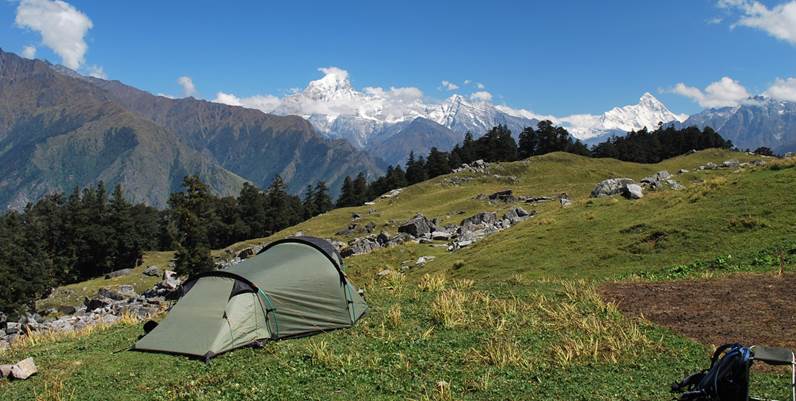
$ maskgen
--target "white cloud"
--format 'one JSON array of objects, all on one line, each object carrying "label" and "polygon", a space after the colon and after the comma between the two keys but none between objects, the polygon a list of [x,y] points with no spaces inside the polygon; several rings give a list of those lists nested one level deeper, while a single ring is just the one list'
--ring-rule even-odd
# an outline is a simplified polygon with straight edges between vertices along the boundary
[{"label": "white cloud", "polygon": [[485,85],[481,83],[476,83],[476,87],[479,89],[485,89]]},{"label": "white cloud", "polygon": [[708,24],[713,25],[720,24],[723,20],[723,18],[719,17],[716,17],[706,20],[707,25]]},{"label": "white cloud", "polygon": [[56,0],[22,0],[17,8],[17,12],[15,21],[17,26],[30,29],[41,34],[42,43],[60,56],[65,66],[76,70],[84,63],[85,55],[88,48],[84,38],[87,31],[92,28],[92,21],[83,13],[64,1]]},{"label": "white cloud", "polygon": [[94,65],[87,67],[87,74],[92,77],[102,79],[107,79],[107,75],[104,71],[103,67],[95,65]]},{"label": "white cloud", "polygon": [[495,107],[499,110],[509,115],[519,117],[530,119],[557,121],[557,117],[550,115],[541,115],[525,109],[516,109],[506,105],[496,105]]},{"label": "white cloud", "polygon": [[349,75],[347,71],[337,67],[332,66],[328,67],[324,67],[318,68],[318,70],[328,76],[334,76],[343,81],[348,80],[348,75]]},{"label": "white cloud", "polygon": [[191,78],[187,76],[182,76],[177,79],[177,83],[182,87],[183,95],[184,97],[188,97],[195,96],[199,93],[198,92]]},{"label": "white cloud", "polygon": [[793,102],[796,102],[796,78],[788,78],[784,79],[778,78],[771,87],[768,88],[763,94],[775,99]]},{"label": "white cloud", "polygon": [[681,83],[677,84],[669,91],[689,98],[696,102],[701,106],[707,108],[725,107],[738,105],[750,96],[749,92],[739,82],[734,80],[729,77],[724,77],[719,80],[708,85],[704,90]]},{"label": "white cloud", "polygon": [[796,0],[792,0],[775,6],[771,9],[758,1],[746,0],[718,0],[718,6],[722,8],[738,10],[742,15],[737,22],[732,25],[734,27],[738,25],[745,26],[762,30],[774,37],[796,45]]},{"label": "white cloud", "polygon": [[493,97],[492,94],[486,91],[479,91],[472,93],[470,96],[471,99],[476,100],[487,102],[491,101],[492,97]]},{"label": "white cloud", "polygon": [[469,85],[472,81],[468,79],[467,79],[462,82],[466,85]]},{"label": "white cloud", "polygon": [[453,91],[459,89],[459,86],[454,83],[451,82],[446,80],[442,80],[441,83],[444,88],[449,91]]},{"label": "white cloud", "polygon": [[37,47],[30,45],[24,47],[21,53],[21,56],[28,59],[34,59],[37,51]]},{"label": "white cloud", "polygon": [[280,103],[280,99],[271,95],[256,95],[254,96],[241,98],[229,93],[218,92],[213,102],[226,104],[236,106],[240,106],[248,108],[257,109],[267,113],[272,112]]}]

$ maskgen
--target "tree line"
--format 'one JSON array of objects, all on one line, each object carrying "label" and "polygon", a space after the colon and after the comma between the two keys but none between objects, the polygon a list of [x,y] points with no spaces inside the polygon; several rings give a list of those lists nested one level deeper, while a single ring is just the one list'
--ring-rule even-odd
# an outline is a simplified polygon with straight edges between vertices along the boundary
[{"label": "tree line", "polygon": [[161,210],[142,204],[133,204],[126,199],[122,187],[117,185],[110,194],[102,181],[92,187],[76,189],[69,194],[57,193],[48,195],[20,211],[12,211],[0,216],[0,296],[0,312],[15,314],[56,286],[81,281],[141,264],[144,251],[161,250],[176,250],[175,267],[180,274],[191,274],[215,268],[209,251],[251,238],[264,237],[331,209],[333,205],[328,188],[323,181],[307,187],[302,198],[289,194],[281,177],[277,177],[265,191],[246,183],[237,197],[220,197],[213,195],[199,177],[189,176],[183,180],[183,190],[171,195],[166,209]]},{"label": "tree line", "polygon": [[594,146],[590,149],[562,127],[554,125],[550,120],[539,121],[536,128],[526,127],[518,136],[518,142],[514,139],[510,130],[504,125],[498,125],[476,140],[470,132],[466,133],[464,140],[447,153],[433,147],[427,156],[418,157],[412,152],[404,166],[398,165],[388,167],[386,174],[368,183],[362,172],[355,178],[348,177],[344,180],[336,206],[343,207],[360,205],[389,191],[449,173],[467,163],[471,163],[479,159],[488,162],[507,162],[558,151],[599,158],[609,157],[625,161],[644,163],[654,163],[695,150],[711,148],[732,148],[732,142],[724,139],[709,126],[702,130],[695,127],[680,129],[660,126],[654,131],[650,132],[645,128],[637,132],[633,131],[622,137],[616,136]]}]

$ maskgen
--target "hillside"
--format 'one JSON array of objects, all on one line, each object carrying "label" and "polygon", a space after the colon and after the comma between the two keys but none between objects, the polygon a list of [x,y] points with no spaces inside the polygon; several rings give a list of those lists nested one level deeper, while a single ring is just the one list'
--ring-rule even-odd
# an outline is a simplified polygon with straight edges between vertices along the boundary
[{"label": "hillside", "polygon": [[133,201],[161,207],[165,205],[169,194],[178,190],[184,175],[199,175],[215,193],[223,196],[238,194],[243,182],[249,181],[265,189],[278,174],[282,176],[292,193],[299,193],[307,185],[323,179],[335,194],[345,177],[363,172],[375,176],[382,173],[380,166],[367,155],[341,140],[335,141],[322,138],[306,120],[295,116],[275,116],[252,110],[189,98],[171,99],[153,95],[118,82],[81,76],[73,71],[37,60],[28,60],[0,50],[0,174],[0,207],[18,209],[48,193],[70,191],[75,188],[92,185],[101,180],[110,187],[121,183]]},{"label": "hillside", "polygon": [[[484,173],[470,171],[443,176],[407,188],[395,197],[378,199],[373,205],[335,210],[278,233],[272,238],[251,240],[217,252],[220,258],[252,245],[301,232],[346,241],[367,235],[356,230],[371,222],[380,230],[395,234],[397,226],[418,213],[437,219],[437,225],[458,222],[483,210],[501,213],[518,205],[537,215],[459,250],[448,252],[443,241],[426,244],[406,243],[347,258],[347,273],[365,292],[372,311],[356,328],[306,338],[269,343],[261,350],[238,350],[208,363],[167,355],[124,352],[142,332],[139,324],[124,323],[83,336],[41,340],[16,346],[0,356],[0,363],[33,355],[43,372],[26,382],[0,381],[0,392],[7,400],[48,399],[102,400],[107,399],[401,399],[454,400],[528,399],[669,400],[668,384],[705,364],[711,344],[699,342],[649,321],[621,313],[618,307],[601,299],[599,287],[615,282],[648,282],[736,277],[743,270],[769,276],[779,264],[771,256],[796,234],[792,222],[796,208],[790,197],[796,176],[793,160],[765,159],[765,165],[699,170],[699,166],[735,159],[744,162],[760,157],[712,149],[648,165],[554,153],[517,162],[491,165]],[[637,180],[664,169],[674,174],[683,168],[690,171],[673,177],[687,189],[647,192],[642,199],[588,198],[596,183],[608,177],[628,177]],[[572,204],[562,208],[557,200],[540,204],[490,202],[477,196],[511,188],[515,194],[536,197],[567,193]],[[785,375],[756,371],[752,378],[755,394],[784,399]],[[73,296],[86,287],[94,289],[98,282],[68,286]],[[421,256],[437,256],[421,268],[414,262]],[[150,255],[152,263],[163,263],[164,254]],[[335,235],[354,222],[354,232]],[[362,217],[352,222],[353,212]]]}]

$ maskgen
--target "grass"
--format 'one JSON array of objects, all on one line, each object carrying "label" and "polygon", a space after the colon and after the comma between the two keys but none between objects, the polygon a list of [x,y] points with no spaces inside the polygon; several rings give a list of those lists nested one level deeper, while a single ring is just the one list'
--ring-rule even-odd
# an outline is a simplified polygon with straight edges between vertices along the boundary
[{"label": "grass", "polygon": [[[750,160],[751,156],[712,149],[650,165],[590,159],[559,153],[493,166],[488,176],[473,176],[465,185],[451,186],[443,176],[405,189],[397,198],[376,200],[375,205],[335,210],[264,239],[255,239],[229,247],[230,252],[300,232],[348,241],[333,234],[350,223],[353,211],[362,215],[359,224],[375,223],[378,229],[395,233],[399,224],[419,211],[447,225],[481,211],[503,212],[514,205],[492,204],[473,198],[511,187],[520,196],[568,193],[574,205],[563,209],[555,202],[523,207],[537,210],[537,216],[452,254],[434,244],[405,244],[346,259],[347,273],[355,284],[365,289],[371,313],[353,328],[307,338],[268,343],[264,349],[243,349],[218,357],[208,364],[182,357],[125,351],[142,333],[140,325],[127,322],[91,333],[20,345],[0,356],[0,364],[33,355],[42,372],[26,382],[0,382],[0,399],[158,400],[321,399],[479,400],[510,399],[669,400],[668,383],[705,366],[710,348],[645,321],[621,315],[614,304],[604,302],[593,288],[604,280],[684,279],[746,271],[775,271],[796,230],[791,223],[796,215],[796,204],[789,199],[796,176],[793,159],[736,172],[728,170],[697,171],[699,165],[731,159]],[[687,190],[651,192],[639,201],[588,198],[589,192],[601,179],[618,176],[639,179],[664,168],[673,173],[684,167],[692,172],[675,176]],[[786,375],[773,372],[754,372],[754,393],[770,398],[786,399]],[[69,286],[90,293],[106,279]],[[414,265],[419,256],[436,256],[422,268]],[[145,262],[163,267],[171,255],[158,253],[161,263]],[[517,177],[512,184],[491,174]],[[784,257],[788,270],[795,257],[789,253]],[[376,275],[385,268],[393,273],[382,277]],[[119,278],[116,284],[132,279],[132,275]]]}]

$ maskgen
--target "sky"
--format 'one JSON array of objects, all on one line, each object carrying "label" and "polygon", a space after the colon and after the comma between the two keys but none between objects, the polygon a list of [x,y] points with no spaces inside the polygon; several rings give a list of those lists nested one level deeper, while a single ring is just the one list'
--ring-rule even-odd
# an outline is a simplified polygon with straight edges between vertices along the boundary
[{"label": "sky", "polygon": [[674,112],[692,114],[705,108],[737,104],[750,95],[763,94],[796,102],[796,0],[760,1],[749,0],[589,1],[526,2],[522,1],[407,1],[285,2],[149,1],[7,0],[0,2],[0,49],[65,65],[84,74],[118,80],[156,94],[215,99],[222,93],[236,98],[267,99],[282,97],[324,75],[319,69],[334,67],[345,71],[355,87],[411,88],[427,99],[443,99],[454,93],[490,98],[492,102],[548,115],[601,113],[615,106],[636,103],[644,91],[654,94]]}]

